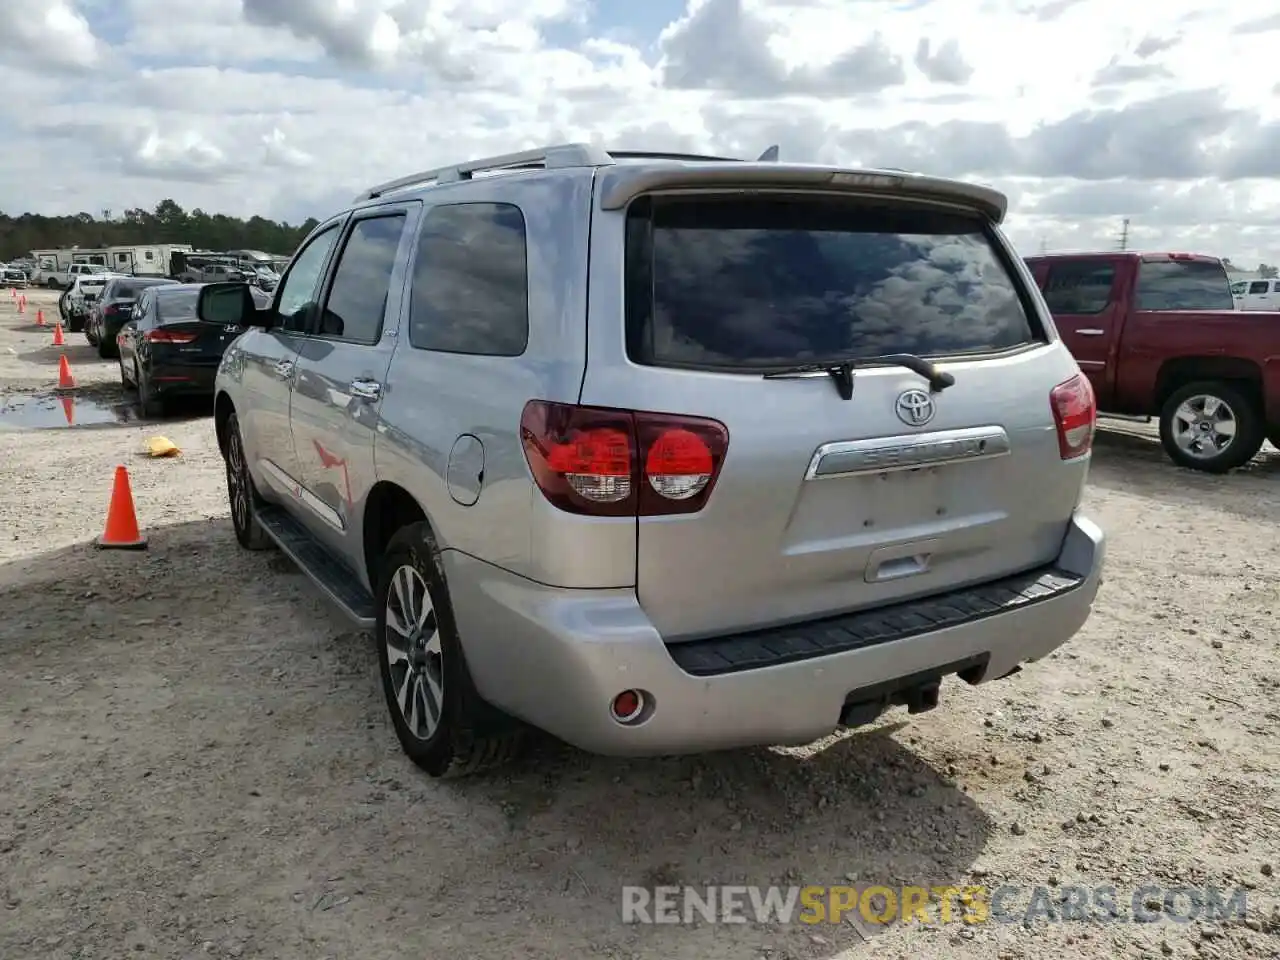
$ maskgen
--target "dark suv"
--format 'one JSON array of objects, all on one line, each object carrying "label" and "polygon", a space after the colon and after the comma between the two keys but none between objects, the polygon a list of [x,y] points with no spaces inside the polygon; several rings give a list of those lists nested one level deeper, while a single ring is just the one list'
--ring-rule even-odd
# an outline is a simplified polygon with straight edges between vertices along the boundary
[{"label": "dark suv", "polygon": [[92,307],[85,329],[86,340],[97,347],[99,355],[104,358],[117,356],[116,337],[123,325],[132,318],[133,308],[142,290],[147,287],[162,284],[176,284],[175,280],[157,277],[142,278],[136,277],[117,277],[108,281],[96,303]]}]

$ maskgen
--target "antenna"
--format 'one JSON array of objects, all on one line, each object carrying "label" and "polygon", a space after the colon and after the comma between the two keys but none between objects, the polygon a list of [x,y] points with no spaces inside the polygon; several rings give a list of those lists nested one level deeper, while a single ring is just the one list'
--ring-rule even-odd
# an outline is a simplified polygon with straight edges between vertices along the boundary
[{"label": "antenna", "polygon": [[1124,251],[1128,250],[1130,219],[1127,217],[1122,220],[1122,228],[1118,243],[1119,250]]},{"label": "antenna", "polygon": [[777,162],[779,158],[779,146],[775,144],[769,147],[757,158],[757,162]]}]

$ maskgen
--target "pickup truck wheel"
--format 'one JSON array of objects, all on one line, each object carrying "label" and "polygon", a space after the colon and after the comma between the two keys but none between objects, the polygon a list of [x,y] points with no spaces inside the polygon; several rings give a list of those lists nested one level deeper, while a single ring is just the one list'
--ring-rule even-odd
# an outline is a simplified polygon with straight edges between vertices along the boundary
[{"label": "pickup truck wheel", "polygon": [[249,550],[266,550],[274,545],[259,523],[255,515],[255,509],[262,502],[247,467],[247,463],[237,417],[233,412],[225,425],[227,440],[226,450],[224,455],[230,508],[236,538],[242,547]]},{"label": "pickup truck wheel", "polygon": [[402,528],[392,538],[382,560],[376,595],[377,614],[375,636],[385,698],[400,745],[409,758],[433,778],[455,778],[495,767],[517,756],[523,739],[521,727],[481,699],[474,686],[462,650],[441,565],[440,552],[428,525],[421,521]]},{"label": "pickup truck wheel", "polygon": [[1206,381],[1187,384],[1173,392],[1163,406],[1160,419],[1161,442],[1170,459],[1180,466],[1208,473],[1223,473],[1241,466],[1253,458],[1262,445],[1265,429],[1260,412],[1246,395],[1228,383]]}]

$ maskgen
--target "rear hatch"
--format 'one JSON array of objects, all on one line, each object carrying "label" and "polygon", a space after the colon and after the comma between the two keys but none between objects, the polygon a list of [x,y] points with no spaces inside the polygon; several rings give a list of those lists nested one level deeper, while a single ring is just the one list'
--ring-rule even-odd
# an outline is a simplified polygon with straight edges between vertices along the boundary
[{"label": "rear hatch", "polygon": [[[987,207],[864,195],[765,191],[650,195],[631,202],[625,221],[625,340],[620,364],[609,358],[609,332],[592,327],[582,403],[714,418],[729,430],[728,450],[706,506],[694,514],[638,518],[636,592],[645,611],[669,643],[813,618],[924,596],[1037,567],[1055,558],[1083,486],[1088,457],[1063,461],[1050,399],[1052,388],[1079,373],[1070,356],[1043,326],[1024,275],[992,225]],[[919,374],[896,364],[852,370],[852,385],[824,372],[777,374],[790,366],[901,353],[933,358],[955,381],[936,393]]]}]

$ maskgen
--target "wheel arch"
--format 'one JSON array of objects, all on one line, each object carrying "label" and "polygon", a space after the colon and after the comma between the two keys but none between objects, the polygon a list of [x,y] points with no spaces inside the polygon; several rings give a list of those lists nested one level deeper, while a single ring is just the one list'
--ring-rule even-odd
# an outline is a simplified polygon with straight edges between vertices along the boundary
[{"label": "wheel arch", "polygon": [[366,574],[370,588],[376,590],[378,579],[378,565],[387,545],[398,530],[412,523],[425,522],[431,526],[427,513],[415,497],[404,488],[390,481],[380,479],[371,489],[366,497],[362,524],[363,558]]},{"label": "wheel arch", "polygon": [[1155,409],[1158,413],[1174,392],[1189,383],[1200,381],[1218,381],[1232,384],[1257,406],[1257,410],[1261,413],[1264,407],[1262,369],[1256,362],[1244,358],[1228,356],[1193,356],[1175,358],[1165,361],[1158,370],[1155,389]]},{"label": "wheel arch", "polygon": [[229,395],[224,391],[218,391],[215,397],[214,408],[214,421],[215,433],[220,453],[225,457],[227,441],[227,426],[231,417],[235,412],[234,404]]}]

